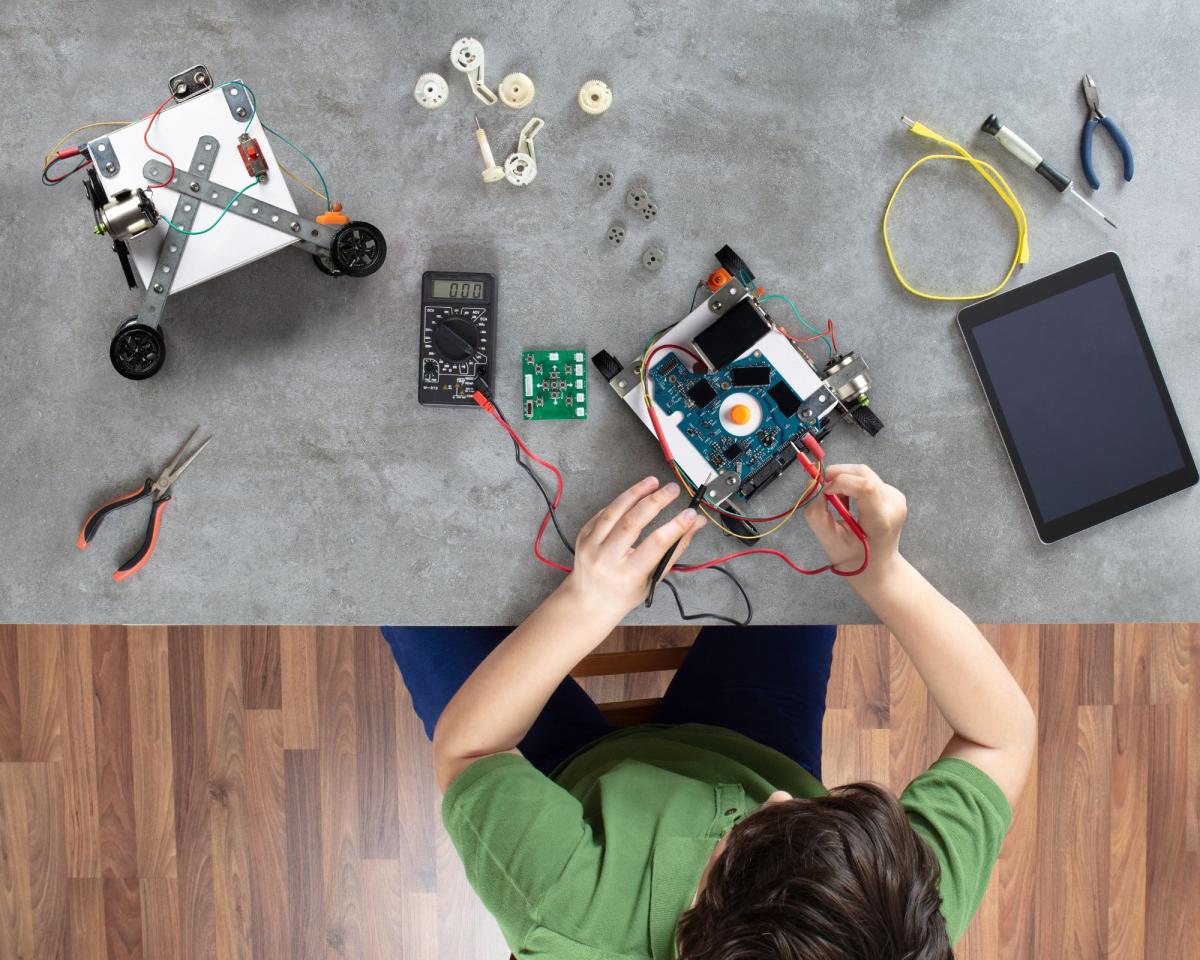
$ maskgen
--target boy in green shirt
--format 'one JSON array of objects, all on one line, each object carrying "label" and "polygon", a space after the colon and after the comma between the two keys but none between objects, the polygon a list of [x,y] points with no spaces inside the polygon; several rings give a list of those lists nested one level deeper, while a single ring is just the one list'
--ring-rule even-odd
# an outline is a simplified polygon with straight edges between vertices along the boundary
[{"label": "boy in green shirt", "polygon": [[[834,632],[832,628],[705,628],[664,698],[661,723],[613,731],[568,674],[645,596],[656,564],[678,539],[677,558],[704,522],[689,508],[642,537],[642,533],[680,491],[647,477],[586,523],[577,540],[574,570],[516,630],[383,628],[432,740],[445,824],[472,882],[517,956],[594,960],[685,957],[689,960],[927,960],[948,957],[981,900],[1029,768],[1037,735],[1032,709],[1017,683],[972,622],[926,581],[898,552],[906,500],[863,465],[830,466],[825,490],[850,499],[870,540],[871,562],[850,584],[901,643],[954,732],[939,760],[896,798],[878,785],[857,784],[826,791],[820,782],[820,728]],[[834,566],[857,567],[862,545],[820,497],[805,511],[808,522]]]}]

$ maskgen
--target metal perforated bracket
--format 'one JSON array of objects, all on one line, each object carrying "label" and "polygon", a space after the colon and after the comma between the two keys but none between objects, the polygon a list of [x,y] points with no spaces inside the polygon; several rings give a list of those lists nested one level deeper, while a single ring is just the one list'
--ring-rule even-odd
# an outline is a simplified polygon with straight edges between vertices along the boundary
[{"label": "metal perforated bracket", "polygon": [[[149,280],[137,318],[140,323],[156,327],[160,325],[163,310],[189,237],[184,231],[190,230],[194,224],[200,203],[197,198],[182,195],[178,200],[171,221],[179,230],[169,230],[160,250],[153,274]],[[220,145],[214,137],[203,136],[199,140],[191,163],[191,167],[210,166],[215,159]],[[147,170],[147,176],[155,183],[167,174],[155,162],[147,163],[147,168],[154,167],[156,172],[152,174]],[[176,181],[185,173],[177,169]]]},{"label": "metal perforated bracket", "polygon": [[[165,187],[222,209],[229,205],[228,213],[258,222],[295,238],[301,248],[311,253],[328,254],[338,227],[326,225],[261,200],[244,195],[235,200],[236,191],[208,180],[200,169],[210,166],[211,160],[196,160],[191,171],[176,168],[176,175]],[[148,161],[144,168],[144,174],[154,182],[166,175],[167,171],[160,161]],[[216,142],[210,137],[203,137],[197,156],[202,156],[203,144],[207,141]]]},{"label": "metal perforated bracket", "polygon": [[105,135],[91,140],[87,145],[88,151],[98,172],[107,179],[115,176],[121,169],[119,160],[109,137]]},{"label": "metal perforated bracket", "polygon": [[240,80],[226,83],[219,87],[225,98],[226,103],[235,120],[248,121],[252,115],[253,107],[243,84]]}]

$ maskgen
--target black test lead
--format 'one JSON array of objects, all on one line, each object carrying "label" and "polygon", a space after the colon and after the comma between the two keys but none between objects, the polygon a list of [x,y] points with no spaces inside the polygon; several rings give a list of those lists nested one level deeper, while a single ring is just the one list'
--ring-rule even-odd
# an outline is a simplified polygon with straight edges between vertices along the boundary
[{"label": "black test lead", "polygon": [[1115,229],[1117,224],[1074,189],[1073,181],[1046,162],[1030,145],[1010,129],[1001,124],[995,114],[990,114],[981,126],[983,132],[993,135],[1008,151],[1047,180],[1059,193],[1069,193]]}]

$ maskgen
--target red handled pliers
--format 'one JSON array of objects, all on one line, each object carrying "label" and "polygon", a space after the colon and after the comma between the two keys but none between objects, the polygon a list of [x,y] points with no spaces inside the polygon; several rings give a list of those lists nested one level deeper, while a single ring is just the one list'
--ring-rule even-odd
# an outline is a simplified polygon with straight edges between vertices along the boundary
[{"label": "red handled pliers", "polygon": [[147,497],[151,499],[151,511],[144,540],[137,552],[121,565],[113,575],[113,579],[119,583],[143,567],[149,560],[157,543],[163,510],[171,498],[167,493],[168,489],[188,467],[210,441],[210,436],[180,464],[184,454],[199,428],[195,428],[173,458],[164,468],[156,480],[147,478],[141,487],[106,503],[91,513],[83,524],[76,543],[79,549],[86,549],[98,531],[104,518],[113,511]]}]

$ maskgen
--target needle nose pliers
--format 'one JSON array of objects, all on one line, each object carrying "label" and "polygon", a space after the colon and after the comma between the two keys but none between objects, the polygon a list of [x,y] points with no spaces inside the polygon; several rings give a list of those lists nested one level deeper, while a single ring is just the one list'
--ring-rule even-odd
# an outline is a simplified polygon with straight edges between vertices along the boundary
[{"label": "needle nose pliers", "polygon": [[1082,91],[1088,110],[1088,116],[1082,129],[1080,149],[1081,161],[1086,180],[1093,189],[1099,189],[1100,182],[1095,173],[1092,161],[1092,146],[1095,130],[1098,125],[1103,126],[1110,135],[1120,152],[1123,161],[1125,182],[1131,181],[1134,173],[1134,159],[1131,147],[1127,139],[1115,121],[1100,111],[1098,90],[1095,82],[1088,73],[1083,75],[1082,82]]},{"label": "needle nose pliers", "polygon": [[173,458],[163,469],[156,480],[147,478],[141,487],[111,500],[92,512],[85,521],[80,531],[76,544],[79,549],[86,549],[98,531],[105,517],[113,511],[147,497],[151,499],[151,511],[144,540],[139,548],[113,575],[113,579],[119,583],[143,567],[149,560],[157,543],[163,510],[171,498],[167,493],[168,489],[188,467],[210,441],[210,436],[180,464],[180,461],[199,428],[195,428]]}]

